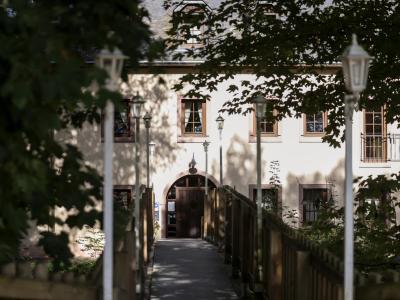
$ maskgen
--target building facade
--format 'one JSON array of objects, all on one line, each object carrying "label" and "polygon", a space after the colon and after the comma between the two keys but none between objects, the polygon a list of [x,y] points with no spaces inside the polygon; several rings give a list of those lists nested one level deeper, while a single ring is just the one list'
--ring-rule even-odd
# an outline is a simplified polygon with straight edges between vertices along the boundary
[{"label": "building facade", "polygon": [[[223,104],[230,96],[226,90],[230,84],[244,80],[255,81],[255,76],[251,74],[238,74],[229,82],[221,83],[208,102],[201,99],[186,99],[183,93],[175,92],[172,87],[183,74],[194,71],[197,62],[189,60],[182,62],[164,60],[157,63],[164,68],[161,75],[150,75],[145,64],[139,73],[129,75],[129,80],[121,86],[122,93],[126,99],[115,114],[114,183],[118,198],[123,201],[132,197],[135,179],[134,166],[135,144],[134,123],[129,100],[138,92],[146,101],[145,110],[152,115],[150,139],[155,145],[154,152],[150,154],[150,181],[155,193],[156,211],[163,236],[198,236],[198,223],[201,217],[202,197],[205,191],[205,154],[202,143],[206,141],[210,142],[208,153],[208,187],[220,186],[220,172],[223,176],[223,184],[231,186],[251,199],[255,199],[256,171],[255,118],[253,113],[246,115],[223,115],[225,122],[221,137],[216,122]],[[333,201],[340,205],[344,202],[344,146],[335,149],[322,141],[327,120],[325,112],[294,118],[286,118],[273,124],[262,119],[262,174],[263,196],[271,195],[284,217],[288,211],[296,212],[298,225],[315,220],[318,216],[318,207],[321,202]],[[353,129],[353,168],[355,177],[400,172],[400,132],[397,128],[397,124],[387,125],[384,120],[384,108],[373,111],[366,110],[355,113]],[[80,131],[72,131],[67,138],[73,140],[82,150],[88,163],[102,172],[103,145],[101,126],[87,126]],[[153,20],[152,25],[157,34],[164,36],[172,12],[163,10],[159,1],[145,1]],[[141,184],[146,184],[146,155],[144,122],[141,126]],[[206,4],[209,10],[215,8],[219,1],[210,1]],[[183,1],[184,4],[196,5],[204,1]],[[336,72],[340,66],[327,67],[327,72]],[[220,148],[222,144],[222,173],[220,170]],[[194,28],[194,34],[201,34],[200,28]],[[197,44],[195,37],[187,44]],[[160,85],[160,76],[165,83]]]}]

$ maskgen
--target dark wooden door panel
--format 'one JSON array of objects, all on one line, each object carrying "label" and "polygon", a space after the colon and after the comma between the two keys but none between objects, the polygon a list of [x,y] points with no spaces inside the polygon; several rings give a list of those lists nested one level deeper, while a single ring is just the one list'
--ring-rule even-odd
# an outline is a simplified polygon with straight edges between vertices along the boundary
[{"label": "dark wooden door panel", "polygon": [[176,187],[176,216],[177,222],[176,226],[177,230],[177,237],[186,238],[196,238],[200,237],[201,233],[201,217],[203,216],[204,206],[204,190],[201,188],[182,188]]}]

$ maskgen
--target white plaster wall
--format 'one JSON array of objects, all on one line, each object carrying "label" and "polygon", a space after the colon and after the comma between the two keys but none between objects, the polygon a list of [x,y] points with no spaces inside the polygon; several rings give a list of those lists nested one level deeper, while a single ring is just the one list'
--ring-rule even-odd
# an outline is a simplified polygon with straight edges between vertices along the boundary
[{"label": "white plaster wall", "polygon": [[[276,159],[280,164],[280,177],[283,193],[283,205],[289,208],[298,209],[299,203],[299,184],[326,184],[333,181],[337,201],[342,203],[343,195],[344,165],[344,147],[336,149],[330,147],[318,138],[302,137],[303,123],[301,119],[288,118],[279,122],[279,136],[262,143],[263,183],[268,183],[270,175],[268,169],[270,162]],[[166,83],[161,85],[158,78],[152,75],[134,75],[129,77],[129,82],[122,87],[123,92],[128,98],[137,91],[146,99],[146,108],[153,116],[151,134],[151,140],[156,143],[155,155],[151,157],[152,180],[156,199],[161,205],[165,200],[165,192],[181,172],[188,171],[188,165],[194,153],[198,171],[205,171],[205,157],[202,144],[205,138],[198,138],[188,143],[178,143],[178,95],[171,87],[180,77],[176,74],[162,75]],[[224,184],[235,186],[238,191],[246,195],[249,193],[249,184],[256,184],[256,144],[248,142],[252,115],[223,115],[225,122],[222,139],[223,149],[223,164]],[[229,94],[225,91],[230,82],[220,84],[218,91],[212,93],[212,99],[207,104],[207,140],[211,142],[209,149],[209,173],[219,180],[219,135],[215,120],[223,103],[229,99]],[[360,134],[363,124],[362,112],[354,116],[353,139],[353,162],[354,176],[361,176],[400,172],[400,162],[390,162],[383,164],[360,163]],[[135,181],[134,170],[134,143],[117,143],[114,147],[114,185],[133,185]],[[99,126],[87,126],[82,130],[74,133],[73,138],[83,151],[88,162],[102,171],[102,147]],[[141,163],[142,170],[141,183],[146,184],[145,167],[145,148],[143,148]],[[246,79],[255,80],[251,75],[240,75],[235,77],[235,81]],[[389,133],[399,132],[396,125],[387,127]],[[142,131],[142,144],[144,144],[144,131]]]}]

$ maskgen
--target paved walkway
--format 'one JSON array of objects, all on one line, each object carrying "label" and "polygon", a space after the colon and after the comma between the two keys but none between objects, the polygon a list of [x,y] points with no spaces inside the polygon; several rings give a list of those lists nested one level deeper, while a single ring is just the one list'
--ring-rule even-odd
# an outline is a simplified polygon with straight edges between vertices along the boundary
[{"label": "paved walkway", "polygon": [[238,299],[232,288],[228,273],[224,264],[215,247],[206,242],[199,239],[162,239],[157,242],[155,250],[154,267],[152,283],[151,300],[173,300],[177,299],[182,300],[234,300]]}]

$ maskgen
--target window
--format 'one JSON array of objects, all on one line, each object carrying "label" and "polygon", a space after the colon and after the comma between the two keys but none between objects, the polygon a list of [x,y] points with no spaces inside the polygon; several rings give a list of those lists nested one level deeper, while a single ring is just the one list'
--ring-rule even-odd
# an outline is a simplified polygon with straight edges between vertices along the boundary
[{"label": "window", "polygon": [[[266,110],[265,117],[261,118],[260,123],[260,131],[262,136],[278,136],[278,122],[276,121],[272,121],[272,122],[267,120],[267,112]],[[256,125],[257,127],[256,120],[256,115],[257,114],[253,113],[253,135],[256,135]],[[273,114],[274,116],[276,115],[276,111],[275,110]]]},{"label": "window", "polygon": [[132,201],[132,193],[133,187],[131,186],[114,186],[113,193],[113,198],[116,205],[125,209],[128,209]]},{"label": "window", "polygon": [[269,2],[271,1],[259,0],[257,10],[261,12],[265,16],[271,19],[275,19],[277,18],[277,14],[274,11],[274,5]]},{"label": "window", "polygon": [[320,208],[328,205],[328,188],[303,188],[302,193],[303,191],[302,198],[302,216],[303,224],[311,223],[317,220]]},{"label": "window", "polygon": [[387,160],[386,149],[386,143],[387,139],[386,134],[386,124],[384,118],[384,111],[382,107],[378,109],[366,110],[364,112],[364,133],[362,136],[362,160],[366,162],[384,162]]},{"label": "window", "polygon": [[206,132],[206,105],[205,101],[195,100],[183,99],[181,103],[181,134],[187,136],[205,136]]},{"label": "window", "polygon": [[[115,106],[114,117],[114,142],[134,142],[134,129],[133,123],[134,125],[133,119],[131,115],[131,104],[130,100],[124,100],[120,106],[120,107]],[[102,140],[104,137],[104,123],[103,125],[104,118],[104,114],[102,117],[102,130],[101,132],[102,136]]]},{"label": "window", "polygon": [[183,1],[174,9],[174,15],[176,18],[182,25],[179,31],[183,39],[183,48],[198,48],[204,46],[204,33],[205,29],[204,20],[207,16],[207,14],[210,10],[209,6],[203,1]]},{"label": "window", "polygon": [[204,26],[198,25],[193,25],[190,29],[190,35],[188,39],[187,40],[187,45],[195,47],[194,46],[202,44],[201,39],[202,41],[203,27]]},{"label": "window", "polygon": [[[262,203],[264,208],[279,215],[281,215],[282,211],[282,191],[280,186],[278,186],[270,184],[263,184],[262,187]],[[250,194],[250,199],[254,201],[257,201],[257,188],[255,184],[251,184],[250,186],[249,184]]]},{"label": "window", "polygon": [[304,123],[304,135],[319,136],[320,136],[324,135],[327,122],[327,114],[322,112],[314,114],[305,114],[303,115]]}]

